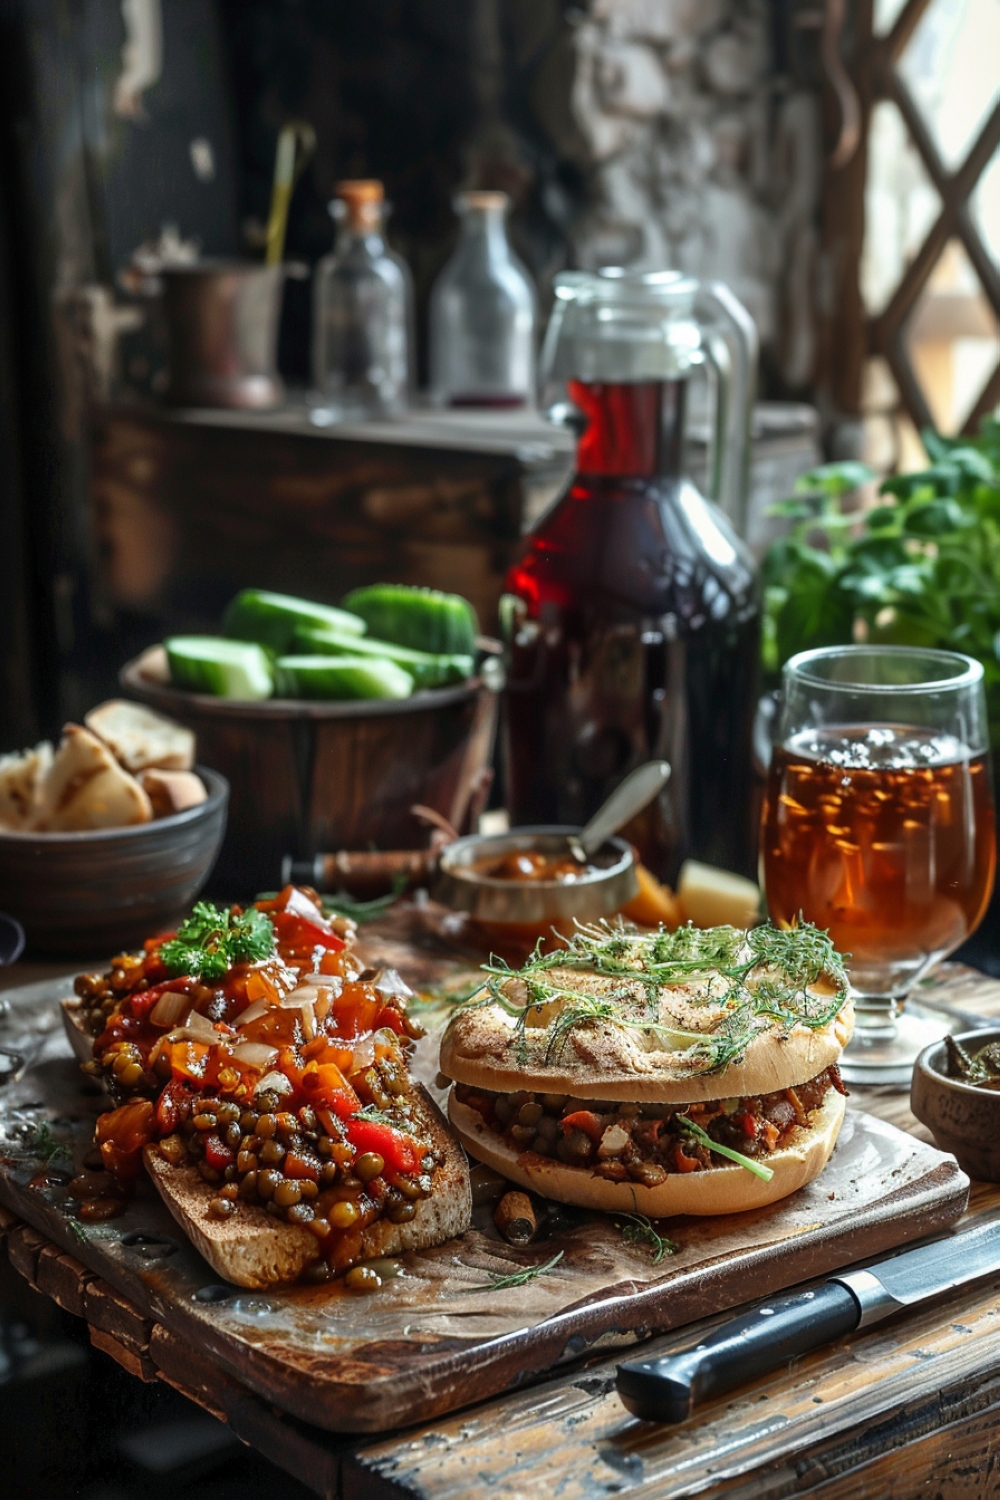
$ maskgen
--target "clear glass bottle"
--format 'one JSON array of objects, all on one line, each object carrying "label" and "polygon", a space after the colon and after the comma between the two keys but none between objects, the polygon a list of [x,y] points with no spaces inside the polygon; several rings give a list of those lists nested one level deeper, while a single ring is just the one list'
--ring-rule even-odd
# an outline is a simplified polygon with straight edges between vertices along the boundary
[{"label": "clear glass bottle", "polygon": [[460,242],[432,288],[430,307],[430,375],[433,400],[443,406],[515,407],[534,404],[536,296],[529,275],[509,246],[505,222],[510,200],[504,192],[469,191],[456,196],[454,207],[461,220]]},{"label": "clear glass bottle", "polygon": [[659,876],[672,879],[686,856],[752,875],[756,870],[751,749],[760,629],[758,583],[752,558],[719,506],[702,496],[684,473],[684,435],[690,374],[698,366],[712,366],[717,393],[712,497],[742,496],[755,350],[743,311],[724,287],[704,286],[674,273],[567,273],[556,280],[556,304],[541,361],[551,390],[579,433],[575,474],[566,491],[527,537],[522,557],[509,574],[500,612],[508,659],[505,747],[508,804],[513,824],[583,824],[627,773],[648,759],[667,759],[673,772],[666,789],[627,830],[645,862]]},{"label": "clear glass bottle", "polygon": [[337,226],[335,252],[321,260],[315,272],[313,330],[313,379],[320,398],[336,417],[360,419],[401,415],[409,404],[412,368],[413,295],[410,274],[405,262],[388,248],[383,233],[387,209],[382,182],[359,180],[339,182],[330,211]]}]

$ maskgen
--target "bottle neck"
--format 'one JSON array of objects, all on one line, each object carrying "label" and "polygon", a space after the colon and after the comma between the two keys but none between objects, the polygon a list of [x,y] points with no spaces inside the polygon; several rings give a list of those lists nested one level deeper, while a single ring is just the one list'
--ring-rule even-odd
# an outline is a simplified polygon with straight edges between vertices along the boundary
[{"label": "bottle neck", "polygon": [[461,241],[463,248],[473,252],[486,253],[490,258],[507,257],[509,253],[505,224],[505,211],[500,208],[469,208],[463,211],[461,223]]},{"label": "bottle neck", "polygon": [[578,439],[576,463],[577,473],[632,477],[679,476],[681,469],[686,383],[682,380],[611,383],[570,380],[567,387],[570,398],[586,419],[586,426]]}]

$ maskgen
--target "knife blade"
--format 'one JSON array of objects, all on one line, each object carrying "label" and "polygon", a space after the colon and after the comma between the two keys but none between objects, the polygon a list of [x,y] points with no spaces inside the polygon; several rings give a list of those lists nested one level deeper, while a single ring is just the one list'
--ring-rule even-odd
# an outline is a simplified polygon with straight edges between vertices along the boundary
[{"label": "knife blade", "polygon": [[687,1419],[696,1401],[727,1390],[774,1369],[794,1357],[870,1325],[900,1311],[1000,1271],[1000,1213],[966,1231],[936,1239],[862,1269],[849,1270],[829,1278],[817,1288],[765,1302],[707,1334],[698,1344],[664,1357],[632,1360],[618,1366],[616,1385],[623,1404],[636,1418],[672,1424]]}]

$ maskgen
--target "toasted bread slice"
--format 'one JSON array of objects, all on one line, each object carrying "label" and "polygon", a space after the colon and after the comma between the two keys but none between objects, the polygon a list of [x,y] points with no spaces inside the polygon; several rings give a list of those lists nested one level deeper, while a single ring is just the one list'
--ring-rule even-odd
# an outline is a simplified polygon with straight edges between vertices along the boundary
[{"label": "toasted bread slice", "polygon": [[[220,1278],[255,1291],[295,1279],[321,1254],[318,1240],[307,1228],[270,1217],[260,1205],[242,1203],[231,1220],[216,1220],[208,1212],[214,1190],[204,1182],[194,1166],[172,1166],[153,1145],[143,1152],[147,1170],[171,1213]],[[471,1194],[468,1163],[464,1152],[452,1137],[438,1109],[422,1088],[417,1088],[415,1113],[442,1164],[433,1171],[431,1196],[418,1201],[415,1217],[403,1225],[380,1220],[363,1231],[359,1259],[381,1257],[434,1246],[466,1231],[471,1221]]]},{"label": "toasted bread slice", "polygon": [[192,732],[166,717],[140,705],[123,700],[108,700],[87,713],[84,720],[86,727],[107,745],[124,768],[133,773],[153,767],[165,770],[190,771],[194,763],[195,738]]},{"label": "toasted bread slice", "polygon": [[77,1060],[82,1063],[92,1059],[94,1038],[84,1025],[82,1015],[82,1001],[76,995],[61,1000],[60,1005],[65,1032]]},{"label": "toasted bread slice", "polygon": [[187,810],[206,801],[208,794],[201,778],[192,771],[175,771],[150,768],[140,772],[137,779],[150,799],[155,817],[159,818]]},{"label": "toasted bread slice", "polygon": [[30,830],[37,812],[39,788],[52,762],[53,754],[51,743],[43,742],[32,749],[0,757],[0,829],[17,832]]},{"label": "toasted bread slice", "polygon": [[133,777],[121,767],[107,746],[87,729],[75,724],[67,724],[62,742],[41,785],[33,828],[40,832],[68,832],[129,826],[151,821],[153,814],[149,798]]}]

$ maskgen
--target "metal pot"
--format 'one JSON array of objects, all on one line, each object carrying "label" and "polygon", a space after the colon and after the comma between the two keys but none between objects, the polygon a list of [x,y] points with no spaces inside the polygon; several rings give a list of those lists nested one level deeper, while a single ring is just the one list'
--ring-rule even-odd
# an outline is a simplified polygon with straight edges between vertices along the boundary
[{"label": "metal pot", "polygon": [[203,261],[192,264],[159,267],[156,275],[162,286],[163,306],[167,330],[169,381],[165,397],[171,405],[253,409],[272,408],[283,403],[284,387],[276,366],[277,339],[286,266],[232,261]]}]

